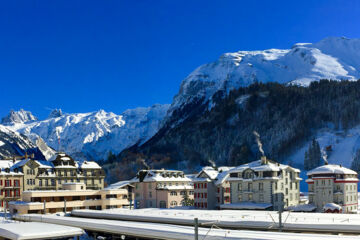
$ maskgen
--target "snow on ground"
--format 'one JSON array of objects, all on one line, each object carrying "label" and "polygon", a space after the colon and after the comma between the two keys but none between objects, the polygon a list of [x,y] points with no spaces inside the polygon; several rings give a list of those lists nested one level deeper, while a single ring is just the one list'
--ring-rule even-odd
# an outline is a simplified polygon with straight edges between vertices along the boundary
[{"label": "snow on ground", "polygon": [[[112,209],[110,210],[97,211],[91,210],[76,210],[72,211],[72,215],[81,217],[106,219],[147,222],[153,222],[170,224],[193,225],[194,218],[198,218],[200,223],[215,222],[216,225],[222,228],[229,228],[270,229],[277,229],[279,220],[278,212],[274,211],[257,211],[221,210],[187,210],[165,209],[138,209],[134,210],[120,209]],[[315,213],[284,212],[282,217],[285,229],[296,231],[303,230],[312,231],[321,230],[325,232],[356,232],[360,234],[360,215],[356,214],[337,214]]]},{"label": "snow on ground", "polygon": [[80,228],[58,225],[45,223],[35,222],[3,222],[0,225],[0,237],[8,239],[20,240],[25,239],[52,239],[61,237],[62,238],[77,236],[83,235],[84,231]]},{"label": "snow on ground", "polygon": [[[98,219],[71,217],[60,217],[52,215],[41,215],[31,214],[27,215],[18,216],[19,219],[24,219],[30,221],[38,221],[78,227],[93,231],[106,232],[119,235],[137,236],[137,237],[153,239],[180,240],[194,240],[194,226],[184,226],[165,224],[128,221],[119,221]],[[328,239],[360,239],[360,236],[323,235],[325,234],[308,234],[294,233],[274,232],[250,231],[240,230],[218,229],[216,227],[210,228],[205,228],[199,227],[199,239],[220,240],[226,239],[231,240],[279,240],[300,239],[305,240]]]}]

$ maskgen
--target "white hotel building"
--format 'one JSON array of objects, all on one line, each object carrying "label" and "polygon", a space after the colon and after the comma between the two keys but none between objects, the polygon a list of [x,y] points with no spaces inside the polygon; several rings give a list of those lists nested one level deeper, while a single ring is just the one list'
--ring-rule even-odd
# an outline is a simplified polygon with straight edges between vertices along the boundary
[{"label": "white hotel building", "polygon": [[[356,212],[358,208],[358,182],[357,173],[350,169],[343,167],[340,165],[334,165],[331,164],[327,165],[321,166],[312,170],[307,173],[308,177],[306,181],[308,183],[309,203],[316,206],[318,212],[341,212],[345,213]],[[330,205],[333,209],[326,209]]]}]

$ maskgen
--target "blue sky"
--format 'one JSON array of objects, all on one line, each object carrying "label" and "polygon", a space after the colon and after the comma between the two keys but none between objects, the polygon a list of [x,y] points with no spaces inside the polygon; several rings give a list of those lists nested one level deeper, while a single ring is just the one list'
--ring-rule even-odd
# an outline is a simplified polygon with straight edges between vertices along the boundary
[{"label": "blue sky", "polygon": [[61,108],[66,112],[86,112],[102,109],[120,114],[123,110],[140,106],[149,106],[155,103],[171,103],[173,97],[178,91],[181,81],[199,65],[216,60],[222,53],[240,50],[255,50],[271,48],[288,48],[297,42],[315,42],[327,36],[345,36],[351,38],[360,38],[360,1],[333,1],[329,0],[303,1],[239,1],[184,0],[150,1],[88,1],[19,1],[13,0],[0,2],[0,97],[1,101],[0,116],[4,116],[11,109],[23,108],[31,111],[40,118],[45,118],[49,112],[49,108]]}]

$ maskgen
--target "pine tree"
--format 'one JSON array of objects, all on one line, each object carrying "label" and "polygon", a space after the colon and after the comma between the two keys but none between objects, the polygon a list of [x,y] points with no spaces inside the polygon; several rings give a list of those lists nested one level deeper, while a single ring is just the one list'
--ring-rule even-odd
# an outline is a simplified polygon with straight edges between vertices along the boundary
[{"label": "pine tree", "polygon": [[305,151],[304,164],[304,169],[306,170],[310,170],[315,168],[321,165],[321,152],[319,143],[314,138],[310,144],[308,149],[309,150]]},{"label": "pine tree", "polygon": [[189,198],[188,192],[185,190],[184,189],[184,193],[182,201],[184,207],[185,206],[193,206],[194,204],[194,200]]},{"label": "pine tree", "polygon": [[360,149],[357,149],[355,156],[352,162],[351,169],[352,169],[357,172],[360,173]]}]

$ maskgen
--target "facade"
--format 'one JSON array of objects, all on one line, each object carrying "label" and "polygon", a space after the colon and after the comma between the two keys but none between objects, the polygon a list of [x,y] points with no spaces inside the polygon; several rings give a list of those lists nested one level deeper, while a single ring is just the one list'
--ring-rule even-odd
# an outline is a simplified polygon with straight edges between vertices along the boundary
[{"label": "facade", "polygon": [[[226,186],[227,181],[217,182],[220,177],[222,180],[223,175],[229,171],[230,167],[219,167],[219,168],[207,166],[202,169],[195,177],[193,180],[194,184],[194,207],[201,209],[217,209],[222,201],[223,203],[226,197],[226,201],[230,201],[230,185]],[[227,193],[229,196],[225,196]]]},{"label": "facade", "polygon": [[119,181],[121,182],[117,182],[113,184],[112,184],[105,188],[105,190],[123,189],[127,190],[128,194],[129,205],[124,207],[127,207],[131,209],[134,207],[134,201],[135,197],[134,190],[134,185],[128,181]]},{"label": "facade", "polygon": [[231,185],[229,181],[228,182],[229,174],[230,170],[234,168],[232,166],[228,171],[224,171],[220,173],[219,174],[215,183],[215,184],[217,188],[216,195],[216,209],[220,209],[220,206],[226,204],[230,204],[231,202]]},{"label": "facade", "polygon": [[172,208],[185,205],[184,199],[193,199],[194,194],[194,190],[191,179],[185,175],[182,171],[172,170],[166,170],[163,169],[159,170],[142,170],[138,172],[136,177],[130,181],[135,187],[134,191],[135,193],[135,208]]},{"label": "facade", "polygon": [[0,160],[0,209],[4,209],[7,205],[7,202],[21,199],[23,183],[23,174],[18,172],[11,171],[10,168],[11,163],[12,165],[12,160]]},{"label": "facade", "polygon": [[87,190],[85,183],[65,183],[61,190],[47,190],[27,191],[23,192],[22,201],[14,201],[9,203],[10,212],[13,214],[44,213],[52,213],[68,211],[76,209],[90,209],[99,210],[115,208],[121,208],[125,206],[129,206],[128,193],[126,189],[114,189],[92,190]]},{"label": "facade", "polygon": [[32,158],[26,158],[22,160],[14,162],[10,169],[13,171],[17,171],[23,173],[23,191],[38,190],[57,190],[61,189],[64,183],[72,183],[70,182],[84,183],[88,189],[92,189],[96,190],[104,188],[104,182],[105,174],[101,167],[95,162],[89,161],[85,161],[80,164],[64,153],[59,153],[52,159],[48,161],[31,159]]},{"label": "facade", "polygon": [[287,165],[280,164],[272,161],[263,156],[260,160],[241,165],[231,170],[229,176],[228,180],[231,186],[231,203],[229,206],[221,205],[227,208],[246,209],[270,209],[277,210],[299,204],[300,194],[299,183],[301,179],[299,176],[300,170],[291,167]]},{"label": "facade", "polygon": [[358,208],[358,180],[356,172],[340,165],[328,165],[321,166],[312,170],[307,173],[308,177],[306,181],[308,183],[309,203],[315,205],[318,212],[326,211],[347,213],[356,212]]}]

